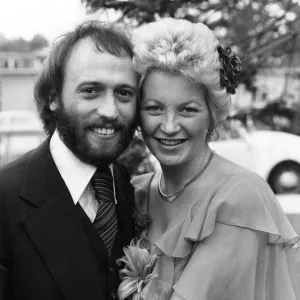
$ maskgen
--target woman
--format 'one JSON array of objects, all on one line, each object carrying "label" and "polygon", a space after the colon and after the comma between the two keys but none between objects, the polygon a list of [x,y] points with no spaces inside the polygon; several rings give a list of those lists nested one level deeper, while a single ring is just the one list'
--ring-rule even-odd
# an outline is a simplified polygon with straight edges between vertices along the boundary
[{"label": "woman", "polygon": [[150,282],[144,292],[145,299],[153,298],[155,292],[157,299],[214,300],[290,300],[300,298],[300,293],[296,289],[300,281],[292,267],[298,238],[268,185],[257,175],[229,161],[213,152],[207,143],[218,125],[224,121],[228,115],[231,102],[229,94],[235,92],[237,78],[241,69],[240,59],[228,48],[224,48],[220,45],[213,32],[201,23],[195,24],[182,20],[165,19],[145,26],[136,34],[134,63],[136,70],[141,74],[140,121],[141,131],[146,144],[160,163],[161,171],[136,177],[133,181],[136,191],[137,209],[151,218],[151,222],[142,234],[152,243],[151,252],[159,255],[155,267],[158,277]]}]

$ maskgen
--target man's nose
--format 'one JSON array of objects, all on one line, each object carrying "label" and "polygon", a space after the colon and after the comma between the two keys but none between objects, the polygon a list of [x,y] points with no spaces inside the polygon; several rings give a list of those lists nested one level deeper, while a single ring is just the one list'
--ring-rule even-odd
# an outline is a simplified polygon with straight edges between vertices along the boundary
[{"label": "man's nose", "polygon": [[161,126],[162,131],[167,134],[171,135],[172,134],[176,134],[180,129],[180,124],[179,124],[177,119],[175,115],[171,114],[168,114],[164,116],[163,119]]},{"label": "man's nose", "polygon": [[113,92],[108,92],[103,96],[105,97],[101,97],[99,104],[97,108],[97,113],[102,117],[111,120],[116,120],[119,116],[119,111],[117,105],[116,107],[115,98]]}]

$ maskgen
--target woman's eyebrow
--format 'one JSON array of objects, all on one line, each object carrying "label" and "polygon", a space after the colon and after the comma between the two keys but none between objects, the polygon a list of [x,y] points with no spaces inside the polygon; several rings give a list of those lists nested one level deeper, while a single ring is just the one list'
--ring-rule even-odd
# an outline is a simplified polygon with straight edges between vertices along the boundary
[{"label": "woman's eyebrow", "polygon": [[195,99],[189,99],[189,100],[181,102],[181,104],[182,106],[191,104],[195,104],[199,106],[202,106],[202,103],[198,103],[200,102]]},{"label": "woman's eyebrow", "polygon": [[147,98],[146,97],[145,102],[149,102],[152,101],[157,103],[161,103],[163,101],[160,101],[154,98]]}]

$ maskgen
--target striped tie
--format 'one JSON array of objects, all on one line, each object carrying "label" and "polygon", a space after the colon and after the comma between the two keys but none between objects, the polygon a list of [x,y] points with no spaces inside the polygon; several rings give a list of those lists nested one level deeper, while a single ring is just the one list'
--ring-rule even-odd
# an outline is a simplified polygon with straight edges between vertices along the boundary
[{"label": "striped tie", "polygon": [[112,248],[117,229],[117,218],[115,208],[113,186],[113,179],[110,171],[108,168],[106,171],[97,169],[94,175],[92,176],[91,183],[95,191],[95,196],[98,202],[98,207],[96,216],[93,224],[98,234],[103,241],[106,249],[110,256]]}]

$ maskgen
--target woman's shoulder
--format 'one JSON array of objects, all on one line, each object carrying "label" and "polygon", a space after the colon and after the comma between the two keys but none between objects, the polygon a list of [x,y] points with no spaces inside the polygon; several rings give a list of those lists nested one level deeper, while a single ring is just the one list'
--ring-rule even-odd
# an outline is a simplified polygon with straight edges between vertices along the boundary
[{"label": "woman's shoulder", "polygon": [[[268,233],[270,243],[286,243],[295,239],[296,235],[275,195],[265,180],[258,175],[221,157],[220,158],[218,168],[220,177],[213,194],[208,195],[207,206],[207,212],[203,218],[207,230],[203,230],[200,239],[204,238],[212,232],[216,221],[228,225]],[[197,204],[193,209],[194,221],[196,223],[199,218],[199,215],[203,215],[202,205]]]},{"label": "woman's shoulder", "polygon": [[230,161],[219,155],[215,155],[215,158],[211,167],[208,181],[209,193],[214,199],[214,201],[232,201],[234,200],[243,205],[246,204],[244,199],[251,197],[252,201],[248,202],[247,205],[254,205],[258,200],[258,203],[263,203],[262,199],[267,201],[275,198],[274,194],[267,182],[257,174],[235,163]]},{"label": "woman's shoulder", "polygon": [[218,177],[222,177],[226,179],[231,179],[231,182],[237,181],[238,182],[251,182],[255,184],[261,185],[266,185],[266,183],[263,179],[262,177],[252,171],[225,158],[215,153],[214,157],[215,157],[213,166],[212,167],[212,171],[217,174]]},{"label": "woman's shoulder", "polygon": [[269,202],[274,203],[278,203],[274,194],[267,182],[257,174],[220,156],[219,161],[219,169],[218,173],[219,179],[219,184],[215,193],[214,201],[219,201],[223,203],[231,203],[234,205],[240,205],[247,210],[252,208],[253,209],[257,206],[264,205]]}]

